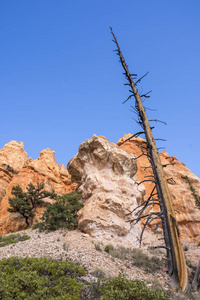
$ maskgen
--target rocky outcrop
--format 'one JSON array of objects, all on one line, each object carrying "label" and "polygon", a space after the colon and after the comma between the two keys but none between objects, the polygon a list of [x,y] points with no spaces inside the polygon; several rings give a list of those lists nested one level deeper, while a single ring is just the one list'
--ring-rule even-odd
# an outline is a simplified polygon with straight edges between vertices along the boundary
[{"label": "rocky outcrop", "polygon": [[28,159],[27,154],[24,149],[24,145],[23,142],[10,141],[0,150],[0,204],[5,194],[5,190],[8,185],[12,179],[14,175],[16,175],[19,171],[24,165],[27,160]]},{"label": "rocky outcrop", "polygon": [[77,182],[79,187],[78,190],[83,196],[84,207],[79,212],[79,228],[84,232],[103,241],[109,241],[116,244],[122,244],[128,246],[134,246],[138,245],[138,240],[141,230],[139,225],[132,227],[124,217],[128,213],[136,206],[141,203],[145,192],[143,187],[136,184],[135,175],[137,171],[137,167],[134,154],[129,155],[115,144],[111,143],[104,138],[95,135],[89,140],[87,140],[80,145],[78,154],[68,163],[68,169],[73,181]]},{"label": "rocky outcrop", "polygon": [[[145,182],[146,195],[144,197],[144,188],[138,187],[135,183],[137,176],[137,181],[141,181],[152,175],[152,171],[147,157],[144,155],[136,159],[133,158],[140,156],[145,149],[145,140],[137,137],[127,141],[125,140],[131,136],[129,133],[119,140],[117,145],[109,142],[103,137],[94,136],[90,139],[81,144],[78,154],[71,160],[68,166],[70,174],[63,165],[60,167],[55,160],[54,151],[48,149],[42,150],[38,159],[34,160],[28,157],[22,142],[11,141],[4,146],[0,151],[0,234],[17,231],[25,228],[25,223],[23,218],[18,214],[11,214],[7,212],[8,204],[8,198],[12,196],[11,192],[13,186],[19,185],[25,190],[26,186],[31,182],[35,185],[39,182],[43,181],[47,190],[54,189],[56,193],[61,194],[67,193],[75,189],[78,183],[80,192],[82,192],[84,199],[84,207],[79,214],[79,228],[93,236],[99,236],[100,239],[111,239],[115,237],[116,241],[130,243],[137,243],[137,238],[141,228],[138,226],[131,228],[124,218],[124,215],[132,208],[141,203],[143,196],[145,200],[151,192],[153,187],[152,182]],[[170,156],[167,152],[163,151],[160,155],[161,161],[166,167],[164,168],[175,209],[177,213],[176,217],[179,225],[182,240],[199,243],[200,241],[200,211],[197,207],[186,178],[187,175],[198,195],[200,194],[200,179],[191,172],[184,164],[179,162],[174,156]],[[37,217],[41,216],[44,207],[37,211]],[[47,202],[51,201],[47,198]]]},{"label": "rocky outcrop", "polygon": [[[3,149],[0,150],[0,163],[1,167],[0,172],[1,175],[0,195],[2,195],[0,206],[0,234],[17,231],[25,228],[26,226],[24,219],[20,217],[19,213],[14,214],[8,213],[7,209],[9,205],[8,199],[12,196],[11,192],[13,186],[20,185],[24,191],[30,182],[36,185],[40,182],[44,182],[46,191],[54,189],[56,193],[61,195],[70,192],[76,188],[76,184],[71,181],[71,177],[63,165],[60,167],[55,160],[54,151],[47,149],[40,152],[40,157],[35,160],[28,158],[26,153],[24,150],[24,146],[22,142],[13,141],[6,144]],[[37,210],[36,214],[37,218],[41,217],[44,207]],[[50,201],[47,198],[46,201]]]},{"label": "rocky outcrop", "polygon": [[[176,216],[180,231],[181,235],[181,239],[186,241],[200,243],[200,210],[197,208],[194,197],[191,192],[186,176],[188,177],[192,184],[198,195],[200,194],[200,179],[196,176],[182,163],[177,160],[175,156],[170,156],[165,150],[159,154],[161,159],[162,164],[166,166],[164,169],[166,177],[168,180],[169,187],[173,202],[176,212]],[[143,153],[145,144],[145,140],[140,138],[134,138],[128,141],[125,141],[132,135],[130,134],[124,136],[117,143],[121,149],[125,150],[129,154],[133,153],[138,157]],[[152,171],[149,162],[145,154],[137,159],[138,172],[137,173],[137,180],[141,181],[148,178],[144,176],[152,176]],[[146,182],[144,183],[146,191],[145,199],[147,199],[151,192],[153,188],[154,184],[150,182]],[[154,207],[153,210],[157,210]]]}]

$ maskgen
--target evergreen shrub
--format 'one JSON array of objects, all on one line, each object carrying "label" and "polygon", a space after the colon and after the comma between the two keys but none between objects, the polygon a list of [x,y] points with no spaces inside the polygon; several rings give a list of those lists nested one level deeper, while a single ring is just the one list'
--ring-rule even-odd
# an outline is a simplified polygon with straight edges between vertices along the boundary
[{"label": "evergreen shrub", "polygon": [[22,235],[18,234],[9,234],[11,235],[4,236],[0,235],[0,247],[3,247],[7,245],[17,243],[21,241],[24,241],[30,239],[30,236],[26,235],[27,234]]},{"label": "evergreen shrub", "polygon": [[81,195],[73,191],[69,193],[62,196],[58,196],[55,202],[55,203],[49,205],[47,208],[44,212],[42,217],[41,218],[41,222],[37,223],[33,226],[34,229],[39,227],[40,231],[52,231],[56,230],[60,228],[76,229],[78,225],[77,212],[84,206],[79,201],[81,197]]},{"label": "evergreen shrub", "polygon": [[61,261],[57,261],[50,258],[19,258],[13,257],[0,261],[0,299],[4,300],[8,300],[12,299],[19,300],[57,299],[59,300],[64,299],[68,300],[70,299],[79,300],[81,296],[81,288],[83,283],[79,282],[80,277],[86,274],[83,267],[77,266],[71,262]]},{"label": "evergreen shrub", "polygon": [[122,274],[112,279],[99,279],[97,283],[90,284],[81,277],[87,275],[83,267],[73,264],[75,263],[64,261],[59,261],[49,258],[21,258],[13,257],[11,258],[0,260],[0,300],[12,300],[10,299],[22,300],[54,299],[61,300],[84,300],[88,299],[111,300],[165,300],[167,299],[164,293],[160,290],[154,291],[146,286],[146,284],[137,280],[133,281],[128,279]]},{"label": "evergreen shrub", "polygon": [[105,252],[108,253],[110,252],[110,246],[108,245],[106,245],[104,249]]},{"label": "evergreen shrub", "polygon": [[136,280],[132,280],[126,279],[124,275],[120,274],[119,276],[112,279],[105,279],[99,280],[96,288],[96,292],[99,297],[98,299],[103,300],[158,300],[165,300],[167,299],[164,293],[160,290],[153,291],[152,289],[148,288],[144,282]]}]

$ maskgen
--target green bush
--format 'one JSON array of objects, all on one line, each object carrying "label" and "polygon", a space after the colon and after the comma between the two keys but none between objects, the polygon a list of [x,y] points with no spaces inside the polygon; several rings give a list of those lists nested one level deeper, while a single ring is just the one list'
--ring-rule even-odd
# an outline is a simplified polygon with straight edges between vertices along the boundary
[{"label": "green bush", "polygon": [[104,249],[105,252],[108,253],[110,252],[110,246],[108,245],[106,245]]},{"label": "green bush", "polygon": [[99,280],[96,288],[96,292],[99,297],[98,299],[103,300],[157,300],[165,300],[167,299],[164,293],[160,290],[154,291],[147,287],[145,283],[142,282],[137,280],[133,281],[125,278],[124,275],[120,274],[119,276],[115,278],[110,280],[106,279]]},{"label": "green bush", "polygon": [[11,235],[4,236],[0,235],[0,242],[3,242],[8,241],[12,239],[16,239],[21,235],[19,234],[9,234]]},{"label": "green bush", "polygon": [[147,287],[143,282],[136,280],[137,281],[128,280],[121,274],[117,277],[113,279],[99,279],[97,283],[90,284],[81,278],[81,277],[86,275],[84,268],[71,262],[59,261],[49,258],[21,258],[14,257],[7,259],[3,259],[0,263],[0,300],[9,300],[13,299],[20,300],[56,299],[75,300],[85,299],[114,300],[166,300],[164,293],[159,290],[154,291]]},{"label": "green bush", "polygon": [[25,241],[31,238],[29,237],[31,236],[29,236],[25,234],[26,235],[22,235],[19,239],[19,241]]},{"label": "green bush", "polygon": [[81,299],[81,288],[83,284],[78,281],[81,276],[85,276],[85,270],[81,267],[69,262],[58,261],[48,258],[19,258],[14,257],[7,259],[3,259],[0,263],[0,299],[5,300],[13,299],[20,300],[27,299],[25,300],[52,299],[72,299],[76,300]]},{"label": "green bush", "polygon": [[42,231],[46,230],[49,231],[53,231],[58,229],[61,228],[76,229],[78,224],[77,216],[77,212],[84,206],[79,201],[81,195],[78,194],[74,192],[70,192],[70,193],[57,197],[56,202],[52,204],[50,204],[44,212],[40,223],[36,223],[33,227],[33,229],[38,228]]},{"label": "green bush", "polygon": [[3,247],[9,244],[18,243],[20,241],[24,241],[30,239],[30,236],[26,235],[15,234],[11,234],[7,236],[4,236],[0,235],[0,247]]}]

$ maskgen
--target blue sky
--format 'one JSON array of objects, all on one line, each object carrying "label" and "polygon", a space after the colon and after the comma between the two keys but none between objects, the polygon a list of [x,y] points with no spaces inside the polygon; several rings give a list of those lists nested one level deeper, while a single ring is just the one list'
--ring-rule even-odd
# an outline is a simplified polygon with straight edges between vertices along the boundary
[{"label": "blue sky", "polygon": [[36,159],[42,149],[49,148],[55,151],[56,160],[60,164],[66,164],[77,153],[79,144],[94,134],[106,136],[110,141],[115,142],[126,133],[134,133],[141,130],[132,119],[133,115],[128,108],[131,103],[121,104],[129,95],[122,72],[122,68],[114,51],[115,47],[108,27],[112,26],[130,70],[140,77],[149,70],[149,74],[140,84],[139,91],[152,91],[151,98],[146,101],[146,105],[157,110],[148,112],[150,118],[164,120],[168,125],[156,124],[155,137],[168,139],[158,143],[158,147],[164,146],[170,155],[174,155],[200,178],[200,140],[199,136],[200,102],[199,82],[200,72],[200,21],[199,16],[200,2],[196,0],[157,1],[153,0],[100,1],[88,0],[41,0],[27,1],[1,0],[0,5],[0,97],[1,101],[0,120],[1,135],[0,148],[10,140],[23,141],[29,157]]}]

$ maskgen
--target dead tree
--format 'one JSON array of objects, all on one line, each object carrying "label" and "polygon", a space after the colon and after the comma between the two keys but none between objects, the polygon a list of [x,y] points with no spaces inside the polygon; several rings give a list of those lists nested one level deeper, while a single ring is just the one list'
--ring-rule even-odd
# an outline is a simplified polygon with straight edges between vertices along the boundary
[{"label": "dead tree", "polygon": [[[142,232],[140,242],[141,243],[142,236],[146,226],[154,220],[157,219],[161,219],[158,224],[162,224],[165,246],[158,246],[166,249],[168,264],[168,272],[170,277],[177,285],[179,284],[183,292],[187,291],[189,287],[188,277],[186,263],[180,239],[180,236],[173,206],[168,186],[155,142],[149,122],[146,114],[146,110],[143,105],[141,98],[145,98],[149,97],[149,92],[140,96],[136,87],[136,86],[148,73],[143,76],[134,82],[137,75],[130,73],[127,65],[123,56],[116,38],[111,28],[110,27],[113,38],[113,40],[117,47],[116,51],[125,72],[124,74],[128,82],[127,84],[130,88],[130,95],[124,103],[134,97],[135,99],[135,105],[130,107],[137,114],[138,118],[137,122],[142,128],[146,138],[146,154],[150,162],[152,170],[153,170],[155,187],[147,201],[146,201],[139,207],[140,209],[137,213],[137,217],[130,222],[137,223],[143,218],[146,218]],[[144,216],[143,213],[146,208],[154,203],[159,204],[160,212],[151,212]],[[156,188],[158,192],[154,194]],[[158,198],[154,199],[155,194]]]}]

